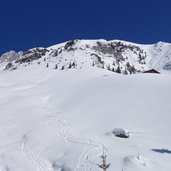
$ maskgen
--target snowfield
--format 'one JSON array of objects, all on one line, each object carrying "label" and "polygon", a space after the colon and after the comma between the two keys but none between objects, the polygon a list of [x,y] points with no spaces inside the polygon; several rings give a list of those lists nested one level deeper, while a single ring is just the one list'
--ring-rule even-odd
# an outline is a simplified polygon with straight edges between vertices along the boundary
[{"label": "snowfield", "polygon": [[98,67],[102,69],[109,70],[112,72],[121,73],[125,75],[140,73],[152,69],[154,69],[161,73],[171,73],[171,44],[163,42],[159,42],[155,44],[149,45],[144,45],[118,40],[106,41],[108,40],[99,39],[101,40],[71,40],[64,43],[59,44],[51,46],[47,48],[39,47],[28,50],[24,52],[20,52],[10,51],[4,54],[0,58],[0,69],[10,71],[18,69],[32,65],[38,65],[36,66],[52,69],[58,69],[67,70],[72,68],[79,69],[84,68],[88,66],[94,66]]},{"label": "snowfield", "polygon": [[[0,171],[89,171],[87,170],[97,171],[101,169],[95,164],[101,164],[101,160],[100,156],[104,149],[107,155],[107,162],[112,164],[107,171],[139,171],[167,171],[171,170],[171,135],[171,127],[170,123],[171,119],[171,75],[157,74],[147,74],[123,75],[100,69],[96,67],[85,67],[84,69],[56,70],[48,69],[34,65],[13,71],[0,71]],[[116,128],[123,128],[129,132],[130,137],[125,139],[114,136],[112,132]]]}]

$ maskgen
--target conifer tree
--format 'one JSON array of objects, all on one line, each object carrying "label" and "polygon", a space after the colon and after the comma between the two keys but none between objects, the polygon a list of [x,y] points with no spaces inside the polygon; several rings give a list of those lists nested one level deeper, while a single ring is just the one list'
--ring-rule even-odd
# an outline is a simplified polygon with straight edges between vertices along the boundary
[{"label": "conifer tree", "polygon": [[58,69],[57,63],[55,66],[55,69]]},{"label": "conifer tree", "polygon": [[71,63],[69,63],[68,69],[71,69],[72,67]]},{"label": "conifer tree", "polygon": [[63,67],[62,65],[61,70],[64,70],[64,66]]},{"label": "conifer tree", "polygon": [[130,69],[131,73],[133,73],[133,75],[136,71],[135,67],[134,66],[133,64]]},{"label": "conifer tree", "polygon": [[74,63],[73,61],[72,66],[75,67],[75,62]]},{"label": "conifer tree", "polygon": [[102,69],[104,69],[104,61],[101,66]]},{"label": "conifer tree", "polygon": [[116,70],[116,72],[120,74],[121,72],[120,66],[118,66]]},{"label": "conifer tree", "polygon": [[114,67],[113,67],[111,71],[114,72],[115,72]]},{"label": "conifer tree", "polygon": [[107,68],[109,70],[111,70],[110,65],[110,63]]},{"label": "conifer tree", "polygon": [[128,75],[128,73],[126,69],[123,71],[124,76],[125,75]]}]

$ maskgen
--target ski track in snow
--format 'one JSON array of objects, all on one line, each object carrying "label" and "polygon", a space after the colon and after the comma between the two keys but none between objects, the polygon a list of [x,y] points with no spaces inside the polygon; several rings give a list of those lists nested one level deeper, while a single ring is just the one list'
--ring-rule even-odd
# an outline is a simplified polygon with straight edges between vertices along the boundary
[{"label": "ski track in snow", "polygon": [[32,161],[32,163],[34,163],[37,167],[37,171],[52,171],[52,166],[51,166],[46,162],[40,159],[41,158],[37,155],[32,154],[29,152],[28,151],[26,148],[26,146],[25,141],[22,145],[22,149],[21,147],[23,153],[28,159]]},{"label": "ski track in snow", "polygon": [[[84,145],[83,149],[79,157],[76,165],[74,171],[78,171],[82,170],[86,171],[91,169],[92,165],[97,165],[90,160],[92,160],[100,156],[106,148],[105,148],[103,144],[89,140],[90,139],[85,139],[78,137],[76,137],[68,133],[69,127],[70,129],[70,125],[64,118],[60,117],[63,115],[61,114],[56,115],[58,116],[51,115],[47,115],[51,118],[45,123],[49,126],[55,128],[50,123],[53,118],[53,121],[55,121],[56,125],[56,130],[58,135],[63,138],[66,143],[71,143],[80,144]],[[91,155],[92,151],[93,153],[94,151],[98,154],[94,155]],[[96,151],[102,151],[98,153]],[[89,147],[91,147],[90,151],[89,148]]]},{"label": "ski track in snow", "polygon": [[0,141],[0,146],[7,149],[15,150],[22,154],[35,165],[37,169],[35,170],[40,171],[53,171],[52,166],[49,166],[51,165],[47,162],[46,162],[39,158],[40,157],[33,154],[26,149],[26,143],[24,142],[22,143],[21,148],[19,148],[14,144],[11,142],[10,141],[7,137],[1,136]]}]

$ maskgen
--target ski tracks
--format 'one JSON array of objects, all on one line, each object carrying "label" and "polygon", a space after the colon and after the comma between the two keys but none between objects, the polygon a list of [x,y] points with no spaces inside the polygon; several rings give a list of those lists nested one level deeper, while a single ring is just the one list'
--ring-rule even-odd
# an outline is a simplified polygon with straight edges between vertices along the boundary
[{"label": "ski tracks", "polygon": [[[57,116],[49,115],[47,115],[51,118],[46,122],[46,124],[54,129],[55,129],[56,133],[67,143],[72,143],[79,144],[83,145],[83,149],[79,157],[76,165],[74,171],[86,171],[91,170],[92,165],[96,165],[91,160],[95,159],[100,156],[105,148],[103,144],[87,139],[82,138],[73,136],[74,135],[69,134],[69,130],[71,125],[63,118],[62,119],[62,114],[58,114]],[[15,144],[9,141],[7,137],[5,137],[1,136],[0,141],[0,146],[5,148],[10,149],[10,148],[16,150],[20,153],[22,154],[35,165],[37,171],[53,171],[52,165],[47,161],[46,161],[40,158],[42,152],[43,153],[48,147],[45,148],[39,151],[39,153],[35,154],[30,151],[26,146],[26,141],[22,142],[21,147],[19,147]],[[53,121],[54,125],[51,124],[51,121]]]},{"label": "ski tracks", "polygon": [[26,149],[26,144],[24,141],[21,146],[22,147],[19,147],[15,144],[10,141],[7,137],[1,136],[0,141],[0,147],[2,147],[2,149],[7,149],[14,150],[20,153],[21,154],[22,154],[35,165],[37,171],[53,171],[52,166],[50,165],[51,164],[40,159],[40,157],[33,154]]},{"label": "ski tracks", "polygon": [[[51,118],[47,121],[47,125],[52,127],[55,128],[58,135],[63,138],[66,143],[73,143],[80,144],[84,145],[83,149],[79,157],[76,165],[74,171],[86,171],[91,169],[92,165],[94,165],[96,164],[92,162],[92,160],[98,157],[103,153],[104,149],[106,149],[103,144],[87,139],[82,138],[73,136],[67,132],[70,128],[70,124],[63,118],[62,119],[62,114],[58,114],[57,116],[51,115],[47,115]],[[55,121],[55,125],[53,126],[49,123],[51,123],[51,121]],[[94,152],[95,154],[93,155],[92,153]],[[101,152],[98,152],[99,151]]]},{"label": "ski tracks", "polygon": [[37,166],[37,171],[51,171],[53,170],[51,165],[47,162],[46,162],[39,158],[41,157],[38,155],[33,154],[26,149],[26,145],[24,141],[22,144],[21,150],[22,148],[22,153],[30,160],[31,160],[34,165],[35,163],[36,168]]}]

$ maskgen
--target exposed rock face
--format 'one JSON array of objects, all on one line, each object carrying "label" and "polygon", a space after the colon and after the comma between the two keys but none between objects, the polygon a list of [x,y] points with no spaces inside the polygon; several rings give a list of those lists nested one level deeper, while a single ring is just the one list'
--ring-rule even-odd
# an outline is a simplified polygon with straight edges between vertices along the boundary
[{"label": "exposed rock face", "polygon": [[22,58],[20,58],[14,62],[22,64],[23,63],[27,63],[31,62],[35,60],[37,60],[43,57],[44,55],[45,57],[45,54],[50,50],[48,50],[44,48],[38,48],[30,50],[29,50],[23,53],[21,57]]},{"label": "exposed rock face", "polygon": [[18,59],[22,54],[24,52],[20,52],[18,53],[14,51],[10,51],[4,54],[0,57],[0,63],[5,62],[11,62]]},{"label": "exposed rock face", "polygon": [[125,74],[131,74],[139,72],[143,72],[150,69],[155,69],[160,72],[163,70],[171,71],[171,45],[167,43],[162,42],[152,45],[142,45],[116,40],[112,41],[100,40],[71,40],[67,42],[47,48],[37,48],[31,49],[25,52],[18,52],[11,51],[3,55],[0,59],[0,63],[6,62],[10,63],[3,69],[8,70],[12,70],[23,66],[27,66],[34,63],[42,65],[44,62],[46,67],[48,64],[48,68],[69,69],[76,68],[74,69],[82,68],[86,66],[93,66],[108,70],[114,72]]}]

